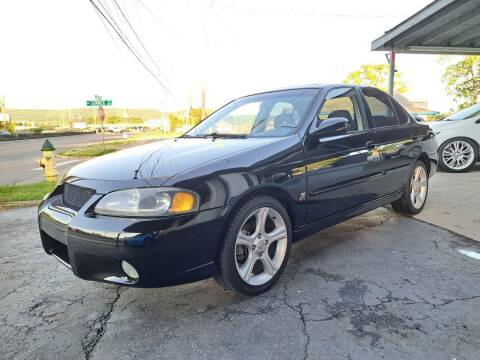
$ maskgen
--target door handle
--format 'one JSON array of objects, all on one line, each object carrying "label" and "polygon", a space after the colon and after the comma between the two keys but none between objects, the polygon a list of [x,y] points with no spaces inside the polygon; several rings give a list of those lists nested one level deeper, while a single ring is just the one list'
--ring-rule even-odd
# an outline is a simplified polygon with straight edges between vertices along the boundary
[{"label": "door handle", "polygon": [[373,141],[367,141],[365,145],[368,150],[372,150],[376,148],[378,144],[377,144]]}]

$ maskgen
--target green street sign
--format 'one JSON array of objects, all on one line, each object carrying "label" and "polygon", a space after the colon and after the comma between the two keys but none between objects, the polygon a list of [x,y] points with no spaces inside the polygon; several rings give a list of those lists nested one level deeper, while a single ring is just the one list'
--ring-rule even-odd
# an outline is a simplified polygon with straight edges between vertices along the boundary
[{"label": "green street sign", "polygon": [[[86,103],[87,106],[99,106],[100,104],[98,100],[87,100]],[[112,106],[112,100],[102,100],[102,106]]]}]

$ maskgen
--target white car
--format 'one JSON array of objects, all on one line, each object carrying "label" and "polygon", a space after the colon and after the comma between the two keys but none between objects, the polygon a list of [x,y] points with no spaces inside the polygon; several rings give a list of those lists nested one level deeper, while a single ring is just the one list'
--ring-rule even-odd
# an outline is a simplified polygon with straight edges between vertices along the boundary
[{"label": "white car", "polygon": [[117,133],[121,133],[127,131],[122,127],[114,125],[113,125],[111,126],[110,126],[106,129],[108,132]]},{"label": "white car", "polygon": [[442,169],[449,172],[464,172],[470,170],[475,166],[476,162],[480,161],[479,155],[480,143],[480,104],[477,104],[452,115],[441,121],[433,122],[429,123],[435,135],[438,144],[439,164]]}]

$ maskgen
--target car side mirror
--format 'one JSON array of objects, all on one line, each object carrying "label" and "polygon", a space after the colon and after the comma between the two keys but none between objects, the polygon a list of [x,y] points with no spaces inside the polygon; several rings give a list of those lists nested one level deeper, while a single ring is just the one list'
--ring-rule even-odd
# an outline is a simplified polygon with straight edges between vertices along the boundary
[{"label": "car side mirror", "polygon": [[426,120],[424,118],[417,116],[415,116],[415,120],[418,122],[422,123],[426,123]]},{"label": "car side mirror", "polygon": [[341,117],[331,117],[333,118],[328,118],[322,121],[318,127],[313,134],[318,138],[322,138],[327,137],[341,135],[347,133],[348,129],[349,123],[348,119]]}]

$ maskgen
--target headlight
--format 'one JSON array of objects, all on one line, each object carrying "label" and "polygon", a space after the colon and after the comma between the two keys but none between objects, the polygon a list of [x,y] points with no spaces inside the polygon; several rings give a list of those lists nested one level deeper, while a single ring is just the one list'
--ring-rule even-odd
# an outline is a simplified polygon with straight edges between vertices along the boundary
[{"label": "headlight", "polygon": [[104,196],[95,207],[95,213],[102,215],[136,217],[150,217],[171,215],[192,212],[198,210],[199,198],[197,194],[186,190],[171,188],[136,188],[132,189],[122,190],[112,192]]}]

